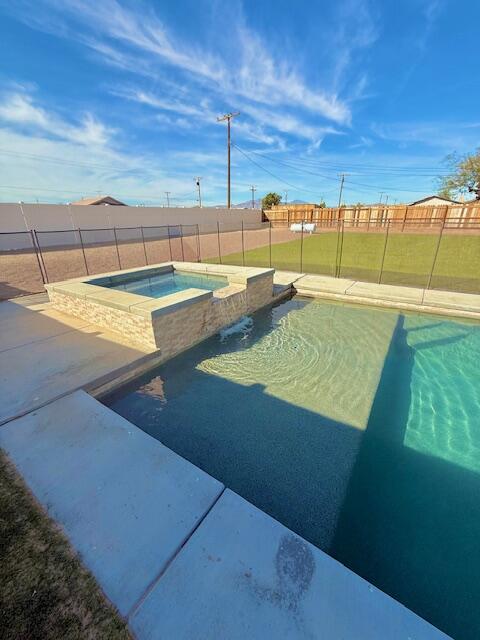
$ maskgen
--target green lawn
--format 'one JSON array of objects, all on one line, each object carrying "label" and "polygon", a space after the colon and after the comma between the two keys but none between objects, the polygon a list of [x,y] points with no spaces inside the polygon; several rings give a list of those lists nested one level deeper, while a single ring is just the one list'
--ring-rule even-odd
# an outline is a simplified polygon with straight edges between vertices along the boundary
[{"label": "green lawn", "polygon": [[[343,245],[336,232],[303,236],[303,250],[301,238],[292,241],[271,246],[271,261],[269,246],[245,251],[245,266],[270,266],[280,269],[335,276],[337,249],[341,253],[340,276],[369,281],[378,282],[383,259],[382,283],[422,287],[427,285],[438,241],[438,235],[416,234],[389,234],[384,259],[385,234],[346,232],[343,237]],[[444,235],[441,240],[431,284],[431,288],[455,290],[480,294],[480,236]],[[242,252],[222,256],[222,264],[243,264]]]}]

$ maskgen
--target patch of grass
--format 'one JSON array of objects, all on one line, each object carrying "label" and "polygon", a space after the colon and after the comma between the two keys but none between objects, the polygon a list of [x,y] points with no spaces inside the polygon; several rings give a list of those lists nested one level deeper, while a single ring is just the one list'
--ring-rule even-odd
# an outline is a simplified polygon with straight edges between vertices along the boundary
[{"label": "patch of grass", "polygon": [[[340,276],[362,280],[378,282],[383,258],[382,284],[390,284],[425,287],[428,281],[438,243],[438,234],[389,234],[385,250],[385,233],[349,232],[344,234],[338,250],[341,255]],[[475,293],[480,293],[480,236],[468,235],[449,235],[445,233],[441,240],[431,283],[432,288],[447,289]],[[303,246],[300,238],[280,244],[271,244],[271,266],[280,269],[335,276],[338,237],[336,231],[303,236]],[[250,266],[270,266],[270,246],[245,251],[245,265]],[[221,257],[224,264],[243,264],[242,252]]]},{"label": "patch of grass", "polygon": [[125,623],[103,595],[92,575],[84,568],[61,531],[38,504],[4,453],[0,451],[0,638],[20,640],[75,640],[79,639],[126,640],[131,638]]}]

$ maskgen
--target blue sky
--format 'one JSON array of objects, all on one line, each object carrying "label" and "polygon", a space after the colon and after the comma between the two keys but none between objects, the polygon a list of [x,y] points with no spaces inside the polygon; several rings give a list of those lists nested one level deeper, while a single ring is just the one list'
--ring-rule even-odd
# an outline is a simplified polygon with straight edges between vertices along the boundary
[{"label": "blue sky", "polygon": [[194,176],[201,176],[204,203],[213,205],[225,202],[226,129],[215,117],[229,111],[240,111],[233,125],[232,202],[248,201],[252,183],[260,196],[271,190],[288,193],[288,199],[337,203],[339,172],[346,171],[345,202],[377,202],[381,194],[399,202],[413,201],[436,190],[436,176],[446,171],[442,161],[448,153],[473,151],[480,143],[478,27],[480,23],[480,2],[472,1],[422,0],[386,1],[340,0],[335,2],[270,0],[219,2],[95,0],[0,0],[0,201],[66,201],[102,191],[132,203],[164,203],[168,190],[173,203],[190,205],[196,202]]}]

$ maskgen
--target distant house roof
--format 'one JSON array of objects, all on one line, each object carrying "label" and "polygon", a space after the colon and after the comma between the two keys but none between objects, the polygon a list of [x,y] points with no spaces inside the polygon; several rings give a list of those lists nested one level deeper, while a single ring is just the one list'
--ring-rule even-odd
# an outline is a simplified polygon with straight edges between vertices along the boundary
[{"label": "distant house roof", "polygon": [[445,204],[462,204],[461,202],[457,201],[434,194],[426,197],[417,201],[410,203],[410,206],[418,205],[426,203],[432,200],[445,202]]},{"label": "distant house roof", "polygon": [[88,198],[84,198],[78,201],[70,203],[76,205],[105,205],[126,206],[124,203],[110,196],[106,195],[102,195],[94,197]]}]

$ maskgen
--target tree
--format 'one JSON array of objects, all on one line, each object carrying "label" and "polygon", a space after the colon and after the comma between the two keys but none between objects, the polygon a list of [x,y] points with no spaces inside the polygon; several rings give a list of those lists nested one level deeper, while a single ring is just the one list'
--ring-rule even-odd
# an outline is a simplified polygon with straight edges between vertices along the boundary
[{"label": "tree", "polygon": [[451,198],[460,194],[473,193],[476,199],[480,201],[480,148],[478,148],[475,153],[468,155],[460,156],[455,153],[447,156],[446,163],[450,170],[450,175],[439,178],[439,195],[447,198]]},{"label": "tree", "polygon": [[317,204],[318,208],[326,208],[326,204],[324,200],[322,200],[318,205]]},{"label": "tree", "polygon": [[281,200],[281,196],[278,194],[274,192],[270,192],[263,197],[262,202],[262,208],[267,209],[271,208],[272,206],[280,204]]}]

